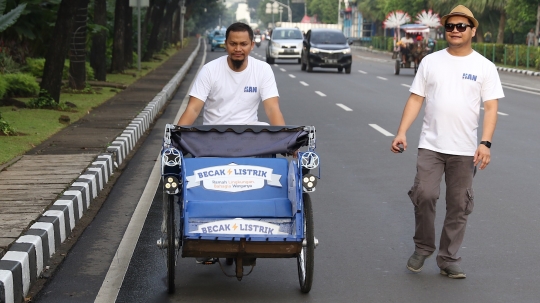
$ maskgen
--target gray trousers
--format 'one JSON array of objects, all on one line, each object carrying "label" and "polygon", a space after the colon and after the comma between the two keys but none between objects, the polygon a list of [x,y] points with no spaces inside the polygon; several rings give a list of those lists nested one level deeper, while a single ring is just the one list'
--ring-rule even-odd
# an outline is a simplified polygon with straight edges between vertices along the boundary
[{"label": "gray trousers", "polygon": [[413,186],[408,194],[414,206],[415,220],[415,234],[413,239],[415,243],[415,251],[421,255],[430,255],[436,250],[435,241],[435,228],[434,224],[436,213],[436,203],[440,194],[440,185],[443,173],[445,175],[446,191],[446,214],[440,240],[439,251],[436,259],[438,267],[443,269],[452,264],[459,264],[461,258],[457,257],[457,253],[462,243],[464,237],[468,215],[472,212],[474,204],[474,195],[472,187],[472,182],[475,170],[472,156],[461,156],[444,154],[425,149],[418,149],[417,172]]}]

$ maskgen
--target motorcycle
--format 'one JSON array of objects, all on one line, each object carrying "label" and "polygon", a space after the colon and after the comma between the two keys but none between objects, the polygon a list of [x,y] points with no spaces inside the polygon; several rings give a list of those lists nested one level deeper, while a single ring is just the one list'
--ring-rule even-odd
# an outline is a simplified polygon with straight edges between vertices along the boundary
[{"label": "motorcycle", "polygon": [[261,40],[261,35],[255,35],[254,38],[255,43],[257,47],[260,47],[262,39]]}]

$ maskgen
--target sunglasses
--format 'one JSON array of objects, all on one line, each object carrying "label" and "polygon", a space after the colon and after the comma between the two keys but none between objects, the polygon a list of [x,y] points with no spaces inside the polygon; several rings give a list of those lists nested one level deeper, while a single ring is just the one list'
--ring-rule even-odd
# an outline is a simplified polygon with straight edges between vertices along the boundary
[{"label": "sunglasses", "polygon": [[444,27],[446,32],[453,32],[454,28],[457,28],[457,31],[460,32],[465,32],[468,26],[469,27],[473,28],[473,26],[469,24],[463,23],[459,23],[455,24],[451,23],[446,23]]}]

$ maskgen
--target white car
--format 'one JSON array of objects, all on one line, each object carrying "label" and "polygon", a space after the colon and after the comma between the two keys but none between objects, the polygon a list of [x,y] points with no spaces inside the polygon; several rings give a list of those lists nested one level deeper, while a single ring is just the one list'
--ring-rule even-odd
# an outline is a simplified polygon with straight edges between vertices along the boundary
[{"label": "white car", "polygon": [[301,61],[301,54],[304,37],[302,32],[297,28],[275,28],[272,32],[266,50],[266,62],[270,64],[274,63],[275,59],[289,59],[296,60],[299,64]]}]

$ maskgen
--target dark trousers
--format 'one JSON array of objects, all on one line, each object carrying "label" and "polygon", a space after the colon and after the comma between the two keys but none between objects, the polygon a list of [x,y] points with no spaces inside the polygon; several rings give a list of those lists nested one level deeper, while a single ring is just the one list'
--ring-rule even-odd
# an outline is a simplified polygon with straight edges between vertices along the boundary
[{"label": "dark trousers", "polygon": [[436,260],[439,267],[443,269],[452,264],[460,263],[461,258],[457,257],[457,253],[462,243],[464,237],[468,215],[472,212],[474,204],[474,196],[472,186],[472,182],[474,174],[473,156],[461,156],[444,154],[425,149],[418,149],[417,172],[413,186],[408,193],[414,206],[415,220],[415,232],[414,239],[416,253],[423,255],[430,255],[436,250],[435,241],[435,229],[434,224],[436,213],[436,203],[440,194],[440,185],[443,173],[445,175],[446,191],[446,214],[441,235],[438,254]]}]

